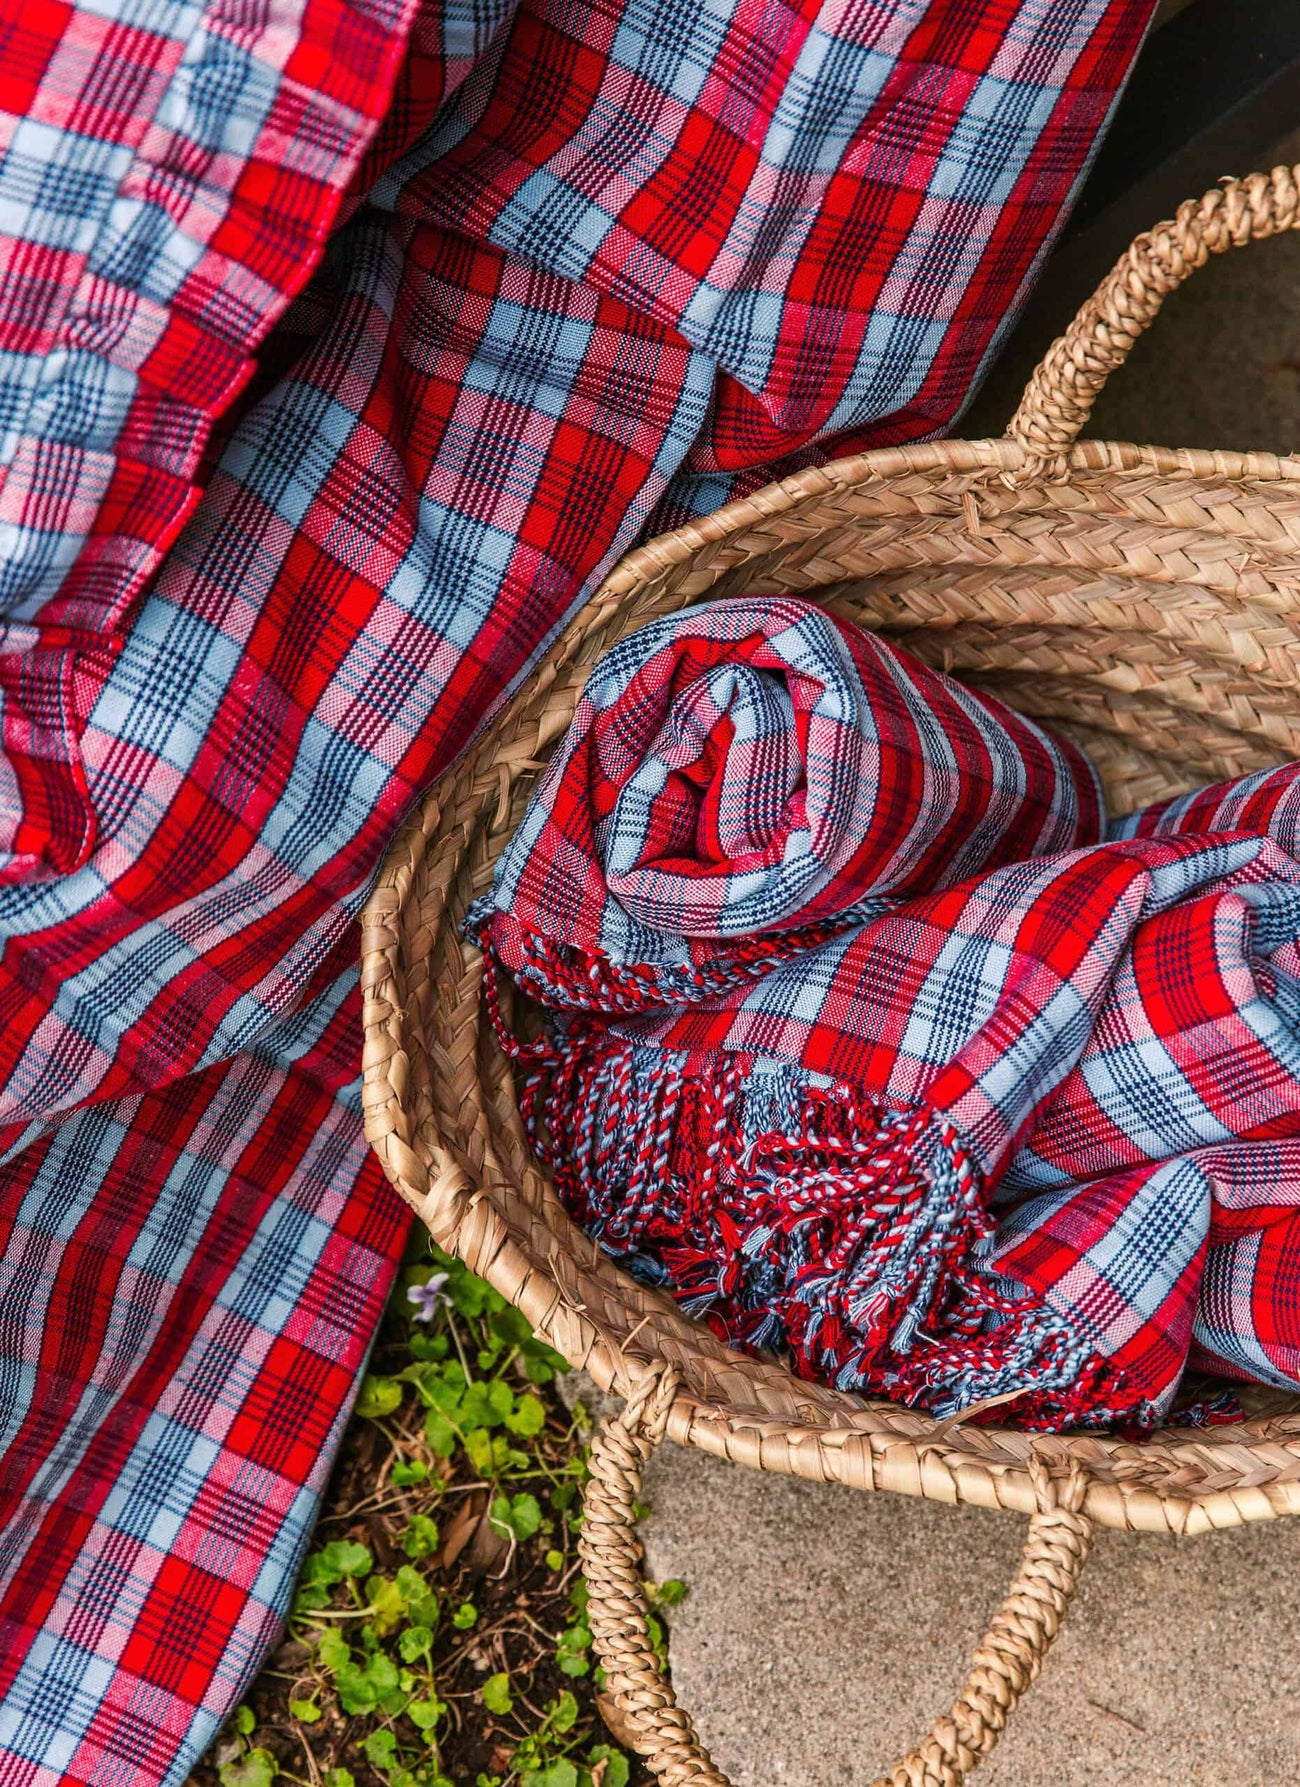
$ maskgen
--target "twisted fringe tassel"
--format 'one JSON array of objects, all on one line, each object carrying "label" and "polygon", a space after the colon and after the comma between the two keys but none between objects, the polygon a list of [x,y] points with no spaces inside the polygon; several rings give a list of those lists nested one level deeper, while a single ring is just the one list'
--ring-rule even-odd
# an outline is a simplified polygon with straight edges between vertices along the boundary
[{"label": "twisted fringe tassel", "polygon": [[552,1009],[591,1013],[604,1019],[666,1010],[726,994],[762,978],[792,958],[880,915],[898,902],[886,896],[868,897],[832,916],[790,930],[721,940],[715,944],[716,958],[707,962],[627,963],[538,936],[495,907],[493,896],[487,893],[470,904],[463,922],[463,935],[476,941],[484,954],[511,964],[508,970],[521,987]]},{"label": "twisted fringe tassel", "polygon": [[979,1246],[993,1228],[980,1194],[980,1181],[954,1129],[928,1109],[888,1110],[854,1091],[784,1067],[727,1055],[698,1063],[681,1053],[635,1042],[573,1016],[536,1043],[520,1044],[501,1019],[490,970],[487,1003],[503,1045],[526,1072],[520,1104],[531,1140],[574,1218],[637,1275],[663,1285],[732,1345],[788,1351],[798,1374],[848,1390],[868,1390],[951,1416],[978,1404],[1016,1399],[1018,1422],[1039,1427],[1135,1419],[1139,1411],[1111,1370],[1060,1313],[982,1264]]}]

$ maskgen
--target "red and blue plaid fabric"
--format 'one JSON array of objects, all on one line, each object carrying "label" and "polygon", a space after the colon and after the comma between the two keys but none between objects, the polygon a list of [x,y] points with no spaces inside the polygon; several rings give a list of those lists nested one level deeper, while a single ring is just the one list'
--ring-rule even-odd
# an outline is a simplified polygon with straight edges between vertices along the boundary
[{"label": "red and blue plaid fabric", "polygon": [[[1300,1386],[1300,1282],[1286,1269],[1300,1237],[1300,765],[1139,814],[1103,843],[1087,772],[991,704],[958,703],[947,681],[798,602],[750,598],[666,619],[624,641],[595,671],[574,723],[469,925],[491,954],[556,1014],[550,1032],[527,1047],[500,1033],[526,1070],[524,1114],[570,1208],[610,1249],[665,1283],[731,1341],[787,1347],[801,1373],[953,1413],[996,1401],[1000,1416],[1045,1428],[1098,1420],[1148,1426],[1168,1410],[1188,1360],[1231,1377]],[[1002,770],[1002,809],[987,799],[990,762]],[[867,699],[844,689],[844,645]],[[975,850],[947,835],[960,812]]]},{"label": "red and blue plaid fabric", "polygon": [[1101,786],[1082,753],[985,695],[972,692],[875,636],[802,600],[756,597],[711,604],[655,621],[616,646],[594,671],[524,820],[500,859],[489,904],[492,951],[524,985],[536,971],[540,992],[583,1009],[610,999],[620,977],[632,976],[623,997],[642,1005],[677,1002],[679,986],[742,984],[767,962],[802,945],[816,928],[844,929],[846,914],[871,897],[945,886],[997,865],[1100,841],[1103,825]]},{"label": "red and blue plaid fabric", "polygon": [[[0,1781],[178,1782],[247,1682],[285,1605],[342,1416],[402,1244],[403,1221],[365,1149],[359,1120],[355,913],[398,820],[631,541],[836,448],[916,438],[951,422],[1039,266],[1139,43],[1152,0],[813,0],[763,9],[662,0],[336,5],[330,0],[0,0],[0,526],[3,545],[0,765],[0,1213],[6,1283],[0,1361]],[[325,260],[268,341],[258,340],[316,264],[345,186]],[[258,375],[208,439],[257,352]]]},{"label": "red and blue plaid fabric", "polygon": [[392,90],[415,0],[283,0],[263,8],[190,0],[12,0],[0,9],[0,617],[0,742],[6,774],[0,800],[0,876],[23,880],[75,872],[92,853],[97,827],[75,741],[83,720],[77,653],[110,651],[121,620],[194,505],[198,464],[210,426],[252,372],[251,354],[314,269],[336,209]]}]

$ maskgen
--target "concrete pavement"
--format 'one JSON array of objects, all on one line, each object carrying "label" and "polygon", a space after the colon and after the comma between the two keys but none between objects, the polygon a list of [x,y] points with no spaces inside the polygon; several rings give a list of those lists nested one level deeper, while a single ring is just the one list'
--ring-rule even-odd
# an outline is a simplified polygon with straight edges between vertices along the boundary
[{"label": "concrete pavement", "polygon": [[[740,1787],[830,1787],[869,1782],[897,1761],[951,1702],[986,1623],[1014,1574],[1025,1529],[1021,1518],[766,1476],[669,1447],[653,1461],[648,1481],[647,1562],[653,1579],[683,1577],[691,1592],[672,1617],[671,1658],[676,1689],[718,1762]],[[979,1772],[988,1787],[1079,1787],[1099,1783],[1140,1787],[1253,1786],[1300,1777],[1300,1611],[1300,1523],[1284,1521],[1186,1540],[1101,1533],[1062,1635],[995,1754]]]}]

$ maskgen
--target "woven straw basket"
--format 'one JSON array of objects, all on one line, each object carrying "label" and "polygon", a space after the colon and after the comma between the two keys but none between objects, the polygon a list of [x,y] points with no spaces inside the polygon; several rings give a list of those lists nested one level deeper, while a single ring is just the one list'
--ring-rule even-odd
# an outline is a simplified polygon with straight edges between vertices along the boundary
[{"label": "woven straw basket", "polygon": [[883,449],[796,475],[630,553],[562,634],[535,674],[397,837],[364,916],[365,1124],[388,1176],[437,1238],[519,1307],[542,1337],[627,1404],[602,1424],[593,1449],[582,1542],[595,1644],[636,1745],[668,1783],[726,1784],[671,1695],[648,1640],[632,1511],[646,1458],[662,1436],[759,1469],[1030,1514],[1024,1562],[978,1653],[962,1695],[885,1783],[954,1785],[991,1749],[1057,1631],[1096,1525],[1189,1534],[1300,1511],[1300,1397],[1249,1391],[1247,1423],[1206,1430],[1167,1428],[1138,1444],[1096,1433],[1041,1436],[949,1421],[795,1380],[778,1361],[735,1355],[658,1293],[635,1284],[569,1220],[524,1142],[511,1075],[484,1016],[479,952],[460,939],[460,921],[521,814],[547,753],[565,731],[590,668],[623,635],[690,602],[749,591],[797,592],[889,635],[915,654],[1078,738],[1102,770],[1114,811],[1209,781],[1300,758],[1300,459],[1076,441],[1095,397],[1169,293],[1212,254],[1300,226],[1300,167],[1226,183],[1135,242],[1038,368],[1004,438]]}]

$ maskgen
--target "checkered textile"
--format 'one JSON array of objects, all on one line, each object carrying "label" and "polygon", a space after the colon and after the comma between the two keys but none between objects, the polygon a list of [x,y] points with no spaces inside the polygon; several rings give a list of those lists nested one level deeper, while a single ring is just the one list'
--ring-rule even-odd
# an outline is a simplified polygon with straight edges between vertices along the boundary
[{"label": "checkered textile", "polygon": [[[398,820],[631,541],[836,449],[918,437],[950,423],[1041,261],[1140,40],[1152,0],[817,0],[770,9],[661,0],[392,4],[0,0],[0,523],[8,567],[0,658],[0,1209],[7,1283],[0,1363],[0,1784],[179,1782],[247,1681],[283,1608],[349,1394],[402,1245],[403,1225],[360,1136],[355,916]],[[261,347],[261,335],[317,262],[332,215],[339,220],[314,278]],[[258,374],[211,433],[257,351]]]},{"label": "checkered textile", "polygon": [[[1189,1357],[1228,1376],[1300,1385],[1300,1282],[1285,1270],[1300,1224],[1300,765],[1139,814],[1100,843],[1096,802],[1079,825],[1078,783],[1041,735],[1016,739],[997,711],[958,703],[948,682],[797,602],[751,598],[664,620],[629,638],[595,671],[568,736],[469,925],[493,957],[557,1014],[549,1033],[527,1047],[497,1028],[523,1066],[529,1128],[572,1211],[613,1251],[668,1285],[730,1341],[787,1347],[799,1372],[952,1413],[997,1398],[1000,1415],[1045,1428],[1098,1420],[1148,1426],[1167,1411]],[[990,761],[1006,770],[1001,824],[987,795]],[[946,833],[961,814],[981,847],[966,852]],[[866,697],[839,680],[846,643]],[[1018,825],[1036,790],[1055,797]]]},{"label": "checkered textile", "polygon": [[0,736],[7,773],[0,801],[0,876],[14,880],[75,872],[91,854],[97,829],[76,747],[78,648],[104,649],[195,502],[194,478],[209,426],[251,373],[251,353],[314,268],[339,200],[388,101],[415,0],[284,0],[257,10],[222,0],[7,0],[0,7],[0,614],[9,622],[0,645]]},{"label": "checkered textile", "polygon": [[306,1074],[264,1049],[140,1099],[93,1105],[20,1154],[7,1171],[0,1227],[4,1349],[0,1554],[5,1586],[0,1611],[0,1777],[5,1783],[181,1781],[273,1643],[406,1230],[400,1206],[366,1162],[356,1110],[354,1014],[337,999]]},{"label": "checkered textile", "polygon": [[[946,885],[998,864],[1100,841],[1102,792],[1092,768],[1073,745],[1056,740],[994,699],[973,693],[874,636],[804,601],[758,597],[715,603],[658,620],[619,644],[594,671],[524,820],[499,862],[492,895],[470,924],[490,923],[493,953],[523,982],[536,971],[542,995],[586,1006],[632,965],[638,1002],[676,1003],[681,980],[703,974],[714,991],[747,979],[761,963],[808,941],[809,929],[835,923],[870,897]],[[539,939],[547,941],[546,962],[532,959]]]}]

